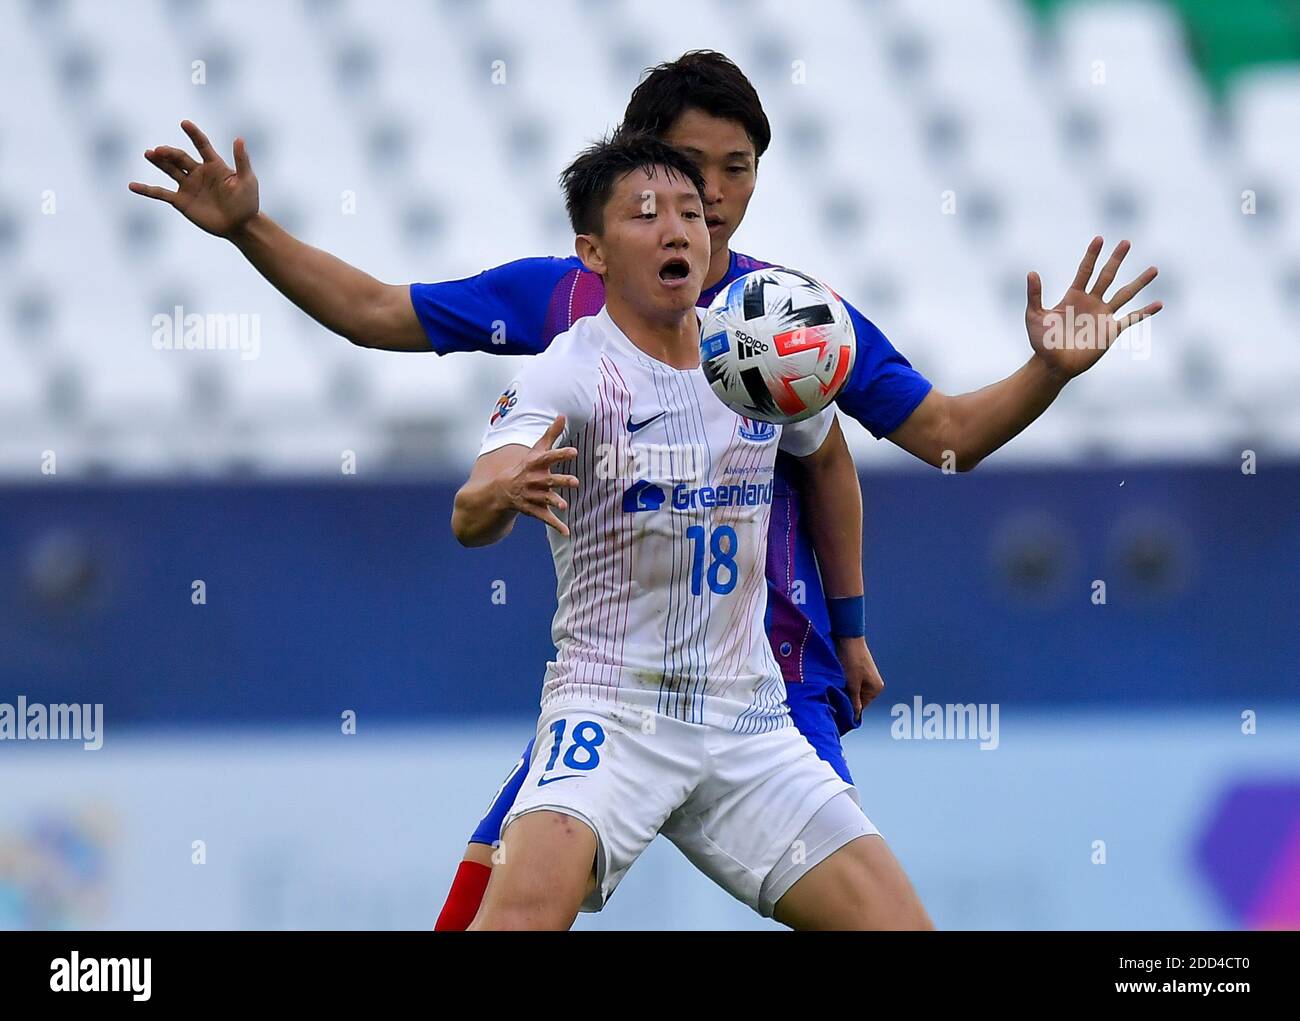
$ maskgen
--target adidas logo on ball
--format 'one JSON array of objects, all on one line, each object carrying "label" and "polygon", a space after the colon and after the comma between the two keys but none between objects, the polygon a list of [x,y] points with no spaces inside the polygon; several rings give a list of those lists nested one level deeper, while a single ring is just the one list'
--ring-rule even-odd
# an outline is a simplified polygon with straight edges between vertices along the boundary
[{"label": "adidas logo on ball", "polygon": [[732,329],[736,339],[737,357],[741,359],[754,358],[766,353],[769,349],[767,344],[738,329]]},{"label": "adidas logo on ball", "polygon": [[819,413],[836,397],[851,374],[856,352],[856,338],[848,309],[830,288],[804,273],[774,265],[736,278],[714,298],[703,318],[700,331],[701,369],[714,394],[737,414],[778,424],[795,422]]}]

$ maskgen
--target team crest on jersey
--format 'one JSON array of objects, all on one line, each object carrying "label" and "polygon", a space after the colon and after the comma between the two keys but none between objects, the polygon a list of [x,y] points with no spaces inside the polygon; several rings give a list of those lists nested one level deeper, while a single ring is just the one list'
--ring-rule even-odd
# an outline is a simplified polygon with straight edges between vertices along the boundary
[{"label": "team crest on jersey", "polygon": [[517,403],[517,393],[516,388],[510,387],[501,394],[497,400],[494,412],[490,419],[490,425],[495,425],[499,421],[505,418]]},{"label": "team crest on jersey", "polygon": [[766,443],[775,438],[776,428],[773,423],[741,416],[740,420],[739,435],[746,440],[758,443]]}]

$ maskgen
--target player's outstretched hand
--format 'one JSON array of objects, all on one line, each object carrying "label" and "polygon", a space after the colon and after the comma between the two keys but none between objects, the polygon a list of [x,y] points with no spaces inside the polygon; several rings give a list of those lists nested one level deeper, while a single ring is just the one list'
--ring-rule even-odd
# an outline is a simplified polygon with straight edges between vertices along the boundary
[{"label": "player's outstretched hand", "polygon": [[231,168],[214,149],[206,136],[192,121],[181,121],[181,126],[194,144],[202,162],[197,162],[184,150],[168,146],[145,150],[144,157],[178,184],[176,191],[132,181],[128,186],[132,192],[170,204],[196,225],[213,235],[230,238],[256,215],[259,207],[258,188],[243,139],[238,137],[234,143],[235,168]]},{"label": "player's outstretched hand", "polygon": [[1038,273],[1028,273],[1028,300],[1026,312],[1026,325],[1033,351],[1062,382],[1080,374],[1096,363],[1123,330],[1156,314],[1162,307],[1161,301],[1152,302],[1137,311],[1118,317],[1118,312],[1157,276],[1157,268],[1152,266],[1107,299],[1106,292],[1113,282],[1130,245],[1128,241],[1121,241],[1101,270],[1092,289],[1087,288],[1104,242],[1099,235],[1088,246],[1074,279],[1062,300],[1052,308],[1045,310],[1042,305],[1042,285]]},{"label": "player's outstretched hand", "polygon": [[570,533],[567,524],[556,517],[555,510],[567,510],[568,504],[556,489],[577,489],[580,481],[575,476],[552,473],[552,467],[558,463],[576,458],[578,453],[575,447],[551,449],[565,428],[564,415],[559,415],[510,475],[503,481],[506,494],[511,506],[519,512],[537,518],[567,537]]},{"label": "player's outstretched hand", "polygon": [[844,638],[835,639],[836,651],[846,678],[846,688],[859,719],[863,711],[883,690],[885,685],[864,638]]}]

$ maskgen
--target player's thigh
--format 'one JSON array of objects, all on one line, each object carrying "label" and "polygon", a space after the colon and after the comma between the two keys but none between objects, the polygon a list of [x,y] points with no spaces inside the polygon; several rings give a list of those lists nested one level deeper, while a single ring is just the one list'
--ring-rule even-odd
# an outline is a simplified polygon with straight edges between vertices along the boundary
[{"label": "player's thigh", "polygon": [[805,930],[903,930],[932,929],[933,925],[901,866],[879,834],[870,834],[851,840],[805,874],[775,903],[774,918],[791,928]]},{"label": "player's thigh", "polygon": [[596,834],[587,822],[560,811],[537,810],[515,818],[502,834],[501,848],[481,905],[470,929],[510,929],[561,930],[570,928],[590,887],[597,848]]},{"label": "player's thigh", "polygon": [[[582,910],[599,911],[633,863],[696,783],[705,752],[694,726],[662,717],[648,732],[643,727],[643,714],[618,704],[592,701],[562,703],[545,710],[539,721],[533,759],[505,822],[489,888],[504,865],[513,873],[521,835],[532,840],[534,828],[518,829],[518,823],[532,813],[555,812],[587,827],[595,836],[595,885],[581,902]],[[534,896],[534,891],[519,880],[501,888],[513,896]],[[538,886],[536,896],[547,896],[545,883]],[[584,866],[590,867],[593,856],[587,855]]]}]

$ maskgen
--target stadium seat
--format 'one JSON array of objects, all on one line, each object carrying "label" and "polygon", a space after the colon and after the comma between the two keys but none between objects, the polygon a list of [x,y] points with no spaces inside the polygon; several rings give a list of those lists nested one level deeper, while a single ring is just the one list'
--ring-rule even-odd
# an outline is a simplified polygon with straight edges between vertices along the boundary
[{"label": "stadium seat", "polygon": [[[1129,276],[1154,261],[1163,271],[1151,294],[1170,303],[1155,327],[1149,360],[1115,354],[1003,457],[1053,459],[1072,429],[1119,457],[1214,449],[1246,424],[1283,450],[1300,450],[1286,382],[1297,372],[1300,328],[1300,73],[1275,6],[1250,1],[1230,25],[1213,3],[977,0],[957,5],[823,0],[814,18],[773,0],[753,0],[740,20],[729,8],[674,0],[666,6],[393,1],[380,18],[367,3],[139,3],[130,18],[95,0],[0,5],[0,89],[23,100],[0,109],[0,369],[7,421],[34,414],[33,435],[55,429],[86,470],[337,470],[310,437],[322,431],[365,437],[375,463],[466,465],[509,364],[470,356],[432,359],[359,351],[290,308],[229,245],[125,191],[127,179],[164,180],[139,154],[157,143],[190,147],[177,122],[194,118],[228,161],[234,136],[247,137],[266,211],[301,237],[391,282],[456,278],[523,255],[572,252],[555,176],[577,148],[615,123],[642,68],[698,46],[723,48],[754,77],[775,132],[737,249],[802,267],[832,282],[947,391],[979,386],[1015,368],[1028,353],[1022,322],[1025,271],[1037,270],[1054,302],[1094,233],[1135,241]],[[259,315],[262,352],[252,361],[230,352],[159,353],[150,346],[150,322],[181,303],[187,312]],[[29,471],[30,451],[9,441],[0,448],[0,471]],[[866,446],[871,464],[893,463],[883,445]],[[121,433],[128,417],[141,447]]]}]

